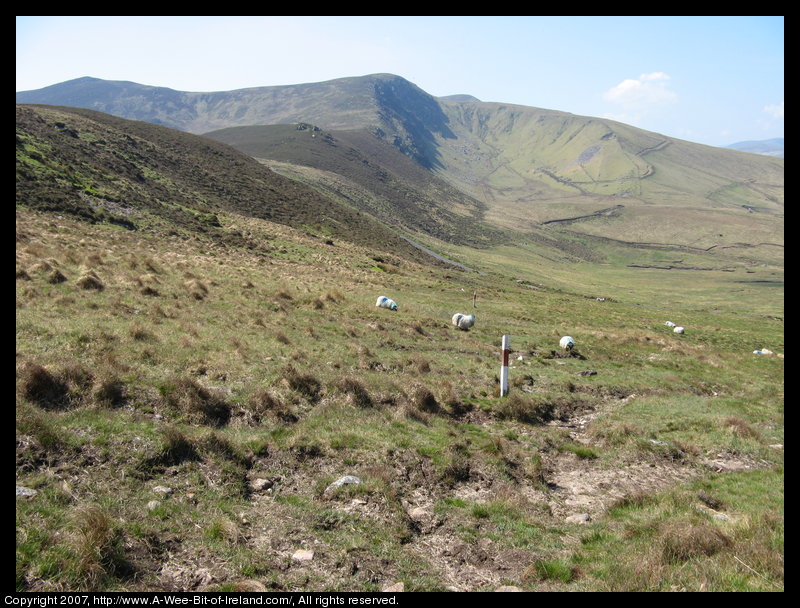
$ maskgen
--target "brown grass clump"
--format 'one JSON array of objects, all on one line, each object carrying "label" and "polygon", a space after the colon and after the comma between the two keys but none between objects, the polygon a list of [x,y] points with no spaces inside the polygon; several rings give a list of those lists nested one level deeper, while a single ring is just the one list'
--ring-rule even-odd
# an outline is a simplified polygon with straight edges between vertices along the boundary
[{"label": "brown grass clump", "polygon": [[134,340],[144,342],[151,342],[156,341],[155,335],[147,329],[138,324],[131,327],[129,331],[130,335]]},{"label": "brown grass clump", "polygon": [[343,295],[336,289],[327,292],[322,298],[324,300],[333,303],[339,303],[345,299]]},{"label": "brown grass clump", "polygon": [[442,476],[443,481],[452,484],[468,481],[471,473],[470,457],[469,450],[462,444],[458,443],[451,446],[448,464],[445,467]]},{"label": "brown grass clump", "polygon": [[193,442],[180,431],[173,427],[168,427],[162,431],[162,438],[163,444],[159,455],[167,462],[171,464],[178,464],[185,461],[199,459],[199,455]]},{"label": "brown grass clump", "polygon": [[52,269],[52,271],[47,275],[46,279],[48,283],[53,284],[58,284],[67,281],[67,277],[58,269]]},{"label": "brown grass clump", "polygon": [[106,287],[95,273],[90,271],[80,277],[77,281],[77,285],[83,289],[101,291]]},{"label": "brown grass clump", "polygon": [[415,409],[421,412],[432,414],[438,413],[440,410],[440,406],[434,394],[426,386],[419,384],[412,386],[410,397],[410,403]]},{"label": "brown grass clump", "polygon": [[337,386],[341,391],[347,395],[351,403],[357,407],[362,408],[374,407],[374,402],[368,392],[360,382],[353,378],[344,378],[338,382]]},{"label": "brown grass clump", "polygon": [[117,378],[108,376],[97,379],[94,384],[91,395],[94,403],[102,407],[118,407],[124,403],[125,399],[125,384]]},{"label": "brown grass clump", "polygon": [[283,422],[296,422],[297,418],[280,397],[276,395],[271,391],[263,388],[258,388],[250,399],[250,409],[245,413],[251,418],[253,423],[261,423],[266,416],[271,414]]},{"label": "brown grass clump", "polygon": [[196,279],[191,279],[185,283],[184,286],[190,296],[197,300],[204,300],[209,293],[208,288],[204,283]]},{"label": "brown grass clump", "polygon": [[162,394],[167,405],[187,415],[191,421],[218,426],[226,424],[231,416],[231,409],[229,404],[190,378],[182,377],[175,380],[162,388]]},{"label": "brown grass clump", "polygon": [[39,364],[28,361],[23,364],[18,372],[18,376],[23,396],[44,409],[57,409],[64,408],[70,405],[70,395],[68,384]]},{"label": "brown grass clump", "polygon": [[81,579],[86,588],[94,588],[99,582],[102,577],[113,572],[119,562],[119,548],[120,534],[114,527],[111,519],[100,507],[93,505],[80,507],[72,514],[71,531],[71,545],[77,558],[76,573]]},{"label": "brown grass clump", "polygon": [[760,433],[743,419],[736,417],[729,417],[724,422],[725,425],[735,436],[743,438],[760,439]]},{"label": "brown grass clump", "polygon": [[552,419],[553,409],[552,404],[538,402],[531,398],[513,392],[511,395],[500,400],[493,409],[499,418],[515,420],[521,422],[535,424],[540,424]]},{"label": "brown grass clump", "polygon": [[312,375],[299,373],[292,365],[287,365],[282,372],[282,382],[294,391],[299,393],[308,399],[310,402],[315,403],[319,399],[322,387],[318,379]]},{"label": "brown grass clump", "polygon": [[660,535],[662,560],[666,563],[682,562],[695,557],[711,556],[731,546],[732,542],[721,532],[707,525],[698,525],[687,523],[673,523],[662,528]]}]

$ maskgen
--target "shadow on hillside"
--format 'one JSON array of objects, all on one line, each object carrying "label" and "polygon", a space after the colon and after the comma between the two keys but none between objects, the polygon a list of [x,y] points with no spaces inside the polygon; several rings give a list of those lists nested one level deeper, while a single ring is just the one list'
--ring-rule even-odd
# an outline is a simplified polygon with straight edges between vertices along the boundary
[{"label": "shadow on hillside", "polygon": [[435,135],[448,139],[456,139],[455,135],[448,126],[449,120],[435,99],[407,81],[380,81],[375,84],[375,94],[380,106],[381,117],[387,125],[392,127],[396,134],[391,138],[387,137],[385,132],[378,135],[387,140],[427,169],[442,168]]}]

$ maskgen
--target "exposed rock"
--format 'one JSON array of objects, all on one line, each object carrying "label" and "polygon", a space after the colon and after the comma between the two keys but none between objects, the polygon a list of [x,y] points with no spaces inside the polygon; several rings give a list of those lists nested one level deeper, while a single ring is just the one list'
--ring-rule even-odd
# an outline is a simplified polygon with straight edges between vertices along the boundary
[{"label": "exposed rock", "polygon": [[564,520],[568,523],[572,523],[583,524],[590,523],[591,519],[590,515],[586,513],[581,513],[579,514],[574,514],[569,516]]},{"label": "exposed rock", "polygon": [[250,481],[250,488],[254,491],[261,491],[266,489],[270,489],[273,485],[273,481],[261,478],[257,478]]},{"label": "exposed rock", "polygon": [[292,556],[292,561],[305,562],[312,561],[314,557],[314,552],[310,550],[300,549],[295,552]]},{"label": "exposed rock", "polygon": [[324,494],[328,494],[334,490],[344,485],[352,484],[354,485],[358,485],[362,482],[359,478],[351,475],[347,475],[337,480],[332,483],[325,489]]},{"label": "exposed rock", "polygon": [[38,492],[36,490],[17,485],[16,488],[16,497],[31,497],[35,496]]},{"label": "exposed rock", "polygon": [[382,592],[387,593],[404,592],[404,582],[398,582],[391,585],[387,586],[382,589]]},{"label": "exposed rock", "polygon": [[408,514],[411,519],[415,521],[426,520],[429,516],[428,512],[422,507],[417,507],[408,512]]}]

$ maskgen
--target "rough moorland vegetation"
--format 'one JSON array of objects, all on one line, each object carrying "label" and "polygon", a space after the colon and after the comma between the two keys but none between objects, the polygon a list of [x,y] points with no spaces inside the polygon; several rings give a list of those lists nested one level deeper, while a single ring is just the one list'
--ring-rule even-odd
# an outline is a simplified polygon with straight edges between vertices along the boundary
[{"label": "rough moorland vegetation", "polygon": [[[665,306],[648,298],[666,287],[619,270],[619,296],[601,301],[590,291],[563,288],[563,265],[539,256],[535,273],[517,258],[484,253],[483,274],[438,265],[382,228],[362,228],[366,219],[216,143],[85,112],[21,108],[17,134],[16,278],[16,589],[21,590],[421,591],[514,589],[549,591],[783,590],[783,298],[767,283],[734,292],[719,271],[699,271],[705,287]],[[501,335],[512,335],[511,394],[498,397]],[[450,324],[454,312],[476,312],[476,325],[464,332]],[[374,307],[380,294],[397,300],[397,312]],[[567,353],[557,343],[567,333],[577,344]],[[663,324],[669,319],[687,327],[681,336]],[[682,287],[698,281],[676,277]]]}]

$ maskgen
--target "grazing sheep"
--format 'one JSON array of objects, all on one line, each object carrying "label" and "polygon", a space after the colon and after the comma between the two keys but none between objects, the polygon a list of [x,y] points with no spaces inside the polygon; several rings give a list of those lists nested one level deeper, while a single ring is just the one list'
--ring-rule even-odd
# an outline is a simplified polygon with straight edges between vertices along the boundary
[{"label": "grazing sheep", "polygon": [[453,315],[452,320],[453,325],[454,325],[460,329],[466,331],[470,329],[475,323],[475,314],[466,315],[462,313],[457,313]]},{"label": "grazing sheep", "polygon": [[395,301],[385,296],[381,296],[377,298],[376,307],[386,308],[393,311],[397,311],[398,307]]},{"label": "grazing sheep", "polygon": [[569,336],[563,336],[560,341],[559,344],[561,348],[567,351],[571,351],[575,344],[575,342],[573,338]]},{"label": "grazing sheep", "polygon": [[683,334],[685,330],[685,328],[681,326],[677,326],[673,329],[674,333],[680,334]]},{"label": "grazing sheep", "polygon": [[668,327],[673,327],[673,329],[676,325],[676,324],[670,321],[668,321],[664,324]]}]

